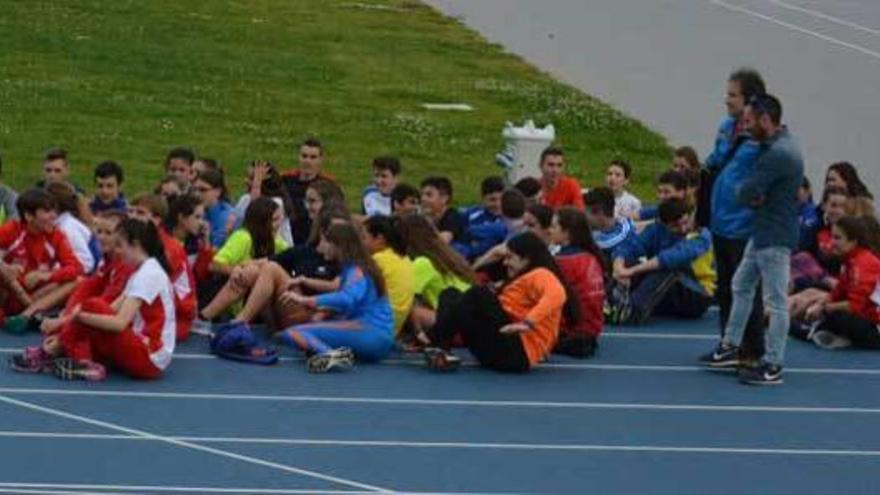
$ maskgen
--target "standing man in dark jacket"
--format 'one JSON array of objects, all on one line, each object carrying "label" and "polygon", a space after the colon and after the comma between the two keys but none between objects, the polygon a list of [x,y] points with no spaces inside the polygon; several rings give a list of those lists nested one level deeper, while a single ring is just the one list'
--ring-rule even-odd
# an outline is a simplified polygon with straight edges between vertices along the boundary
[{"label": "standing man in dark jacket", "polygon": [[755,97],[746,108],[744,115],[747,129],[753,138],[760,143],[760,154],[755,164],[754,174],[736,188],[736,196],[741,203],[754,209],[753,232],[733,280],[733,304],[725,333],[718,347],[709,357],[709,366],[718,367],[736,361],[758,283],[763,285],[764,302],[769,314],[769,324],[766,341],[766,350],[758,367],[740,369],[739,378],[744,383],[762,385],[781,384],[784,353],[789,326],[787,299],[791,252],[797,247],[799,236],[797,193],[803,179],[803,160],[800,148],[785,126],[781,126],[782,106],[778,99],[770,95]]},{"label": "standing man in dark jacket", "polygon": [[[760,144],[752,139],[743,123],[743,111],[750,98],[765,94],[765,86],[761,74],[751,69],[737,69],[728,79],[725,103],[729,115],[721,122],[713,151],[706,159],[706,168],[715,179],[711,186],[710,226],[717,273],[717,291],[715,296],[720,310],[720,332],[722,336],[727,325],[732,303],[731,282],[742,259],[746,244],[752,233],[753,211],[746,205],[741,204],[735,196],[736,186],[753,174]],[[740,360],[729,364],[731,368],[741,363],[753,362],[764,353],[764,323],[760,289],[756,294],[741,349]]]}]

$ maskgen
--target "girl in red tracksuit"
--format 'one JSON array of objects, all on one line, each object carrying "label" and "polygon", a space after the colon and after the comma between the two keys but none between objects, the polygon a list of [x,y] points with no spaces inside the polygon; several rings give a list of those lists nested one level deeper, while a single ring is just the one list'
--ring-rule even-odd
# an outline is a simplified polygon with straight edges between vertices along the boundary
[{"label": "girl in red tracksuit", "polygon": [[561,247],[555,258],[565,282],[572,289],[578,300],[580,307],[580,318],[577,324],[564,320],[561,326],[559,339],[554,351],[556,353],[585,358],[593,355],[598,344],[598,338],[603,328],[604,322],[603,308],[605,299],[604,282],[604,257],[593,240],[586,216],[583,211],[570,207],[565,207],[558,210],[555,214],[549,231],[552,242]]},{"label": "girl in red tracksuit", "polygon": [[121,294],[130,275],[134,272],[134,268],[123,260],[117,247],[117,231],[120,224],[126,217],[125,213],[111,210],[99,213],[95,218],[94,223],[95,234],[104,255],[95,271],[92,275],[78,283],[75,290],[68,299],[61,317],[44,320],[41,327],[44,335],[54,334],[60,329],[64,321],[64,316],[68,315],[79,305],[88,299],[95,297],[102,298],[106,303],[111,303]]},{"label": "girl in red tracksuit", "polygon": [[872,217],[843,217],[832,228],[834,251],[843,259],[843,265],[838,283],[833,292],[824,299],[807,310],[807,319],[821,321],[812,339],[817,344],[829,347],[845,346],[849,344],[865,348],[880,349],[880,269],[880,259],[877,254],[880,249],[880,241],[874,238],[880,234],[880,224]]},{"label": "girl in red tracksuit", "polygon": [[135,378],[146,379],[158,378],[170,363],[176,342],[175,310],[173,288],[168,274],[169,266],[157,229],[153,223],[127,218],[120,226],[120,250],[123,260],[136,268],[120,295],[111,305],[99,298],[88,299],[68,316],[59,335],[47,338],[41,348],[27,350],[13,359],[13,367],[19,371],[42,372],[52,370],[60,379],[104,380],[107,365]]},{"label": "girl in red tracksuit", "polygon": [[69,291],[70,287],[82,273],[83,269],[63,233],[55,227],[56,213],[52,197],[42,189],[32,189],[25,192],[18,198],[17,205],[21,219],[10,221],[0,226],[0,283],[0,306],[5,316],[20,315],[28,318],[53,306],[59,292]]}]

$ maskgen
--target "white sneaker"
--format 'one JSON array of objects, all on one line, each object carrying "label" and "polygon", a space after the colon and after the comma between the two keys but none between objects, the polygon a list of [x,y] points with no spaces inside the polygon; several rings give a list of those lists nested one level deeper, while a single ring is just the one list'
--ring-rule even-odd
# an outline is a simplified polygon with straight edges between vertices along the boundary
[{"label": "white sneaker", "polygon": [[815,345],[823,349],[832,350],[852,347],[852,341],[848,338],[834,333],[827,330],[817,330],[812,332],[811,339]]},{"label": "white sneaker", "polygon": [[213,328],[213,324],[209,321],[203,320],[198,318],[194,320],[193,325],[190,331],[192,334],[210,338],[214,336]]},{"label": "white sneaker", "polygon": [[307,362],[307,368],[310,373],[325,373],[334,368],[339,368],[343,370],[349,369],[353,367],[355,358],[352,350],[348,348],[337,348],[321,354],[317,354],[309,358]]}]

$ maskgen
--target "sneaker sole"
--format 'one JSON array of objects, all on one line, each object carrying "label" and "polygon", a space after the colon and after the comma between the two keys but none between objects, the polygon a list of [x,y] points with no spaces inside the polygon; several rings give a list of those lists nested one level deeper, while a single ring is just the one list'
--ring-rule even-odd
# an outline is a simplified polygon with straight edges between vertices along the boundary
[{"label": "sneaker sole", "polygon": [[740,379],[740,382],[747,385],[756,386],[775,386],[784,384],[781,378],[779,380],[769,381],[752,380],[748,380]]},{"label": "sneaker sole", "polygon": [[741,363],[738,359],[734,360],[711,362],[705,362],[704,365],[708,368],[714,370],[736,370],[741,367]]}]

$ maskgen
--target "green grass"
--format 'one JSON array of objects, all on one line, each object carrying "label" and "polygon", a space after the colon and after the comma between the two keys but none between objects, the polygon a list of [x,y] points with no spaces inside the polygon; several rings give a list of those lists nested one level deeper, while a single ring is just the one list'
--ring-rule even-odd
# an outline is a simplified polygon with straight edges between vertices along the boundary
[{"label": "green grass", "polygon": [[[477,200],[479,179],[499,172],[493,157],[503,144],[500,135],[504,122],[530,118],[541,124],[552,122],[569,157],[570,171],[588,186],[602,183],[605,162],[621,156],[635,165],[634,191],[652,197],[652,178],[670,162],[670,151],[665,139],[631,118],[541,72],[461,24],[415,1],[374,2],[389,9],[363,9],[346,2],[321,0],[170,1],[90,0],[37,2],[5,0],[0,25],[0,149],[4,164],[4,180],[21,189],[39,177],[42,151],[56,145],[70,150],[75,181],[91,188],[93,165],[106,158],[122,162],[128,175],[125,189],[129,194],[150,188],[162,177],[165,152],[176,145],[192,146],[201,155],[220,159],[230,174],[230,186],[240,191],[245,164],[254,159],[268,159],[287,168],[294,165],[295,144],[308,134],[318,136],[328,148],[328,170],[339,178],[352,199],[369,182],[371,157],[390,153],[402,157],[405,181],[415,184],[427,174],[444,174],[453,179],[459,204]],[[468,113],[421,110],[422,102],[466,102],[477,109]]]}]

